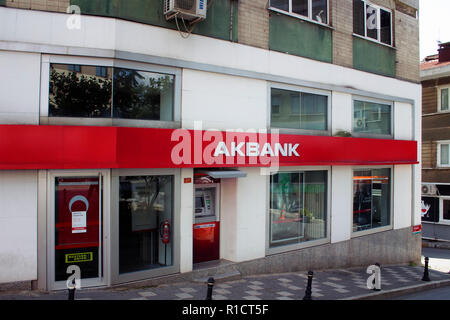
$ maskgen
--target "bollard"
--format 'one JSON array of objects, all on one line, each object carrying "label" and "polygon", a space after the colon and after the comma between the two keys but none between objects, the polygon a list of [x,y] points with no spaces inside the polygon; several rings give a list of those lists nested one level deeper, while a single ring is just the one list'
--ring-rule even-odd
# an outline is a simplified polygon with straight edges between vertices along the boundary
[{"label": "bollard", "polygon": [[425,257],[425,265],[424,272],[423,276],[422,281],[431,281],[429,277],[429,273],[428,266],[429,258],[427,257]]},{"label": "bollard", "polygon": [[72,283],[73,286],[68,288],[69,293],[68,298],[68,300],[76,300],[74,299],[75,297],[75,292],[76,288],[75,283],[75,278],[74,280],[73,278]]},{"label": "bollard", "polygon": [[212,296],[213,288],[215,281],[213,277],[210,277],[207,282],[207,295],[206,300],[212,300]]},{"label": "bollard", "polygon": [[312,300],[312,287],[313,271],[308,271],[308,274],[307,287],[305,291],[305,297],[304,295],[303,300]]}]

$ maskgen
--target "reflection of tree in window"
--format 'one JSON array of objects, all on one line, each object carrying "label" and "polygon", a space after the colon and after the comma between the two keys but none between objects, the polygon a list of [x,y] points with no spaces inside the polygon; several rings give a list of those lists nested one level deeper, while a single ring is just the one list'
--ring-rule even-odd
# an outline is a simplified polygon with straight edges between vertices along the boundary
[{"label": "reflection of tree in window", "polygon": [[127,69],[114,69],[114,117],[121,118],[155,120],[172,120],[173,92],[173,87],[174,77],[170,75],[166,75],[139,71]]},{"label": "reflection of tree in window", "polygon": [[110,117],[111,103],[111,95],[112,83],[110,79],[105,79],[85,74],[80,74],[74,71],[70,72],[68,67],[63,65],[52,65],[50,75],[49,110],[49,116],[79,117]]}]

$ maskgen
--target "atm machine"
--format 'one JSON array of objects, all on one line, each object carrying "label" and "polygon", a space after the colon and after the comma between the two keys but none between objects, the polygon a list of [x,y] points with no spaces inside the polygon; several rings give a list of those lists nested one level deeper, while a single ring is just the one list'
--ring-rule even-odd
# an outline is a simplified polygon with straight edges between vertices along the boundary
[{"label": "atm machine", "polygon": [[194,212],[195,220],[193,226],[193,262],[196,263],[217,260],[220,258],[219,249],[220,238],[219,203],[219,184],[202,184],[198,185],[195,185],[195,194],[194,203],[195,207]]}]

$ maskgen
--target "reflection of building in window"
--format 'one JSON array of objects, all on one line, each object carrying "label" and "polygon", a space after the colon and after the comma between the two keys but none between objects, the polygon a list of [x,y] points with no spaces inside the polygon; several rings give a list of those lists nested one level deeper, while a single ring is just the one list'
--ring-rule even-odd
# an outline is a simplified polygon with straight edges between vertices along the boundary
[{"label": "reflection of building in window", "polygon": [[354,103],[354,132],[359,133],[380,134],[391,135],[391,113],[392,108],[391,105],[376,103],[372,102],[355,100]]},{"label": "reflection of building in window", "polygon": [[272,108],[271,115],[271,126],[275,128],[283,128],[309,130],[327,130],[328,126],[328,96],[306,92],[286,90],[276,88],[272,88],[271,91]]},{"label": "reflection of building in window", "polygon": [[68,65],[68,70],[74,72],[81,72],[81,66],[79,65]]}]

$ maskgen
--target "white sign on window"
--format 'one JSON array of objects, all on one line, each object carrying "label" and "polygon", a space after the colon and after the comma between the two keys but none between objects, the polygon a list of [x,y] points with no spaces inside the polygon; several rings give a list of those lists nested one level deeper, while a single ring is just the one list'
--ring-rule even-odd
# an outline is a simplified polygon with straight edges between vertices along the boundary
[{"label": "white sign on window", "polygon": [[86,215],[87,211],[75,211],[73,212],[72,213],[72,233],[85,233],[87,232]]}]

